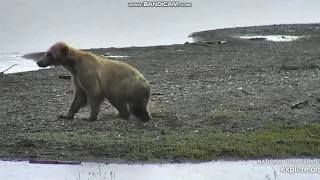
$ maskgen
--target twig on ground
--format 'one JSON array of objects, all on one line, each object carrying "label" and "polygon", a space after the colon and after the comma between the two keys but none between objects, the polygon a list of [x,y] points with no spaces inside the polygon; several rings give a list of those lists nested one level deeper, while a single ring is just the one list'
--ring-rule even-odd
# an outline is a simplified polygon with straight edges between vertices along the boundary
[{"label": "twig on ground", "polygon": [[71,76],[69,75],[59,75],[59,78],[62,79],[71,79]]},{"label": "twig on ground", "polygon": [[308,100],[303,100],[305,101],[301,101],[297,103],[290,105],[291,110],[292,109],[300,107],[298,106],[305,104],[303,105],[307,105],[309,103]]},{"label": "twig on ground", "polygon": [[5,70],[1,72],[0,73],[0,74],[4,74],[4,72],[8,71],[8,70],[17,65],[18,64],[15,64],[11,66]]},{"label": "twig on ground", "polygon": [[244,94],[250,95],[254,95],[254,94],[247,91],[243,89],[241,89]]},{"label": "twig on ground", "polygon": [[316,96],[312,95],[309,97],[316,98],[317,101],[320,102],[320,98]]}]

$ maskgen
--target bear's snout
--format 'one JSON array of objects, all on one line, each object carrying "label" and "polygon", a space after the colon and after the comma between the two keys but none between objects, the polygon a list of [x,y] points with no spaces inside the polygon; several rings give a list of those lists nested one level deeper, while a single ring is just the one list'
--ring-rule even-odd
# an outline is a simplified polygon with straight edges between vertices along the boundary
[{"label": "bear's snout", "polygon": [[39,67],[47,67],[48,65],[42,62],[43,61],[38,61],[37,64]]}]

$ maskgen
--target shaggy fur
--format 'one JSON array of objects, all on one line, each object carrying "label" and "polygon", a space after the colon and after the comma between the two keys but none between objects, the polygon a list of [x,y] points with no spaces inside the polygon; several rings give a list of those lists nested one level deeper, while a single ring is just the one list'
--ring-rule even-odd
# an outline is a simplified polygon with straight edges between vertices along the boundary
[{"label": "shaggy fur", "polygon": [[151,89],[150,85],[143,75],[135,68],[126,63],[119,61],[106,59],[89,52],[85,52],[78,49],[74,48],[63,42],[57,42],[49,48],[41,60],[37,62],[38,67],[57,66],[62,66],[71,73],[74,89],[74,97],[68,112],[66,115],[59,115],[60,118],[68,119],[72,119],[79,110],[89,104],[91,108],[91,113],[89,120],[93,121],[97,119],[101,104],[105,98],[119,111],[119,117],[126,119],[132,114],[143,122],[147,122],[152,118],[149,113],[148,108],[148,104],[150,100]]}]

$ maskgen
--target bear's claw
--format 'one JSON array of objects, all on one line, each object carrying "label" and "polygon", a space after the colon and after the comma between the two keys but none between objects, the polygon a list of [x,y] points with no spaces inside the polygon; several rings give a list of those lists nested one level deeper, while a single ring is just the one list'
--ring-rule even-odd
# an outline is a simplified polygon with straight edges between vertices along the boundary
[{"label": "bear's claw", "polygon": [[63,115],[59,115],[58,118],[65,119],[72,119],[74,117],[71,117]]}]

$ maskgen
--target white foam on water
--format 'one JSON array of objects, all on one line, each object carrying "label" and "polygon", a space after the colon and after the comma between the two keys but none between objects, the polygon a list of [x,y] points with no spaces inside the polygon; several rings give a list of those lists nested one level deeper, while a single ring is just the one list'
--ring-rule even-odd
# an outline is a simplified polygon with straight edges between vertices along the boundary
[{"label": "white foam on water", "polygon": [[[292,163],[293,161],[297,161],[297,159],[288,159],[283,161],[259,163],[259,161],[252,160],[250,161],[219,161],[195,164],[165,164],[157,165],[153,164],[139,165],[104,164],[92,163],[83,163],[80,165],[56,165],[30,164],[27,162],[18,162],[0,161],[0,174],[1,180],[58,180],[116,180],[188,180],[211,180],[215,179],[220,180],[302,180],[318,180],[320,177],[320,160],[318,159],[311,162],[306,162],[304,158],[298,163]],[[285,171],[290,169],[291,173],[287,171]]]},{"label": "white foam on water", "polygon": [[297,36],[281,35],[257,35],[255,36],[239,36],[239,38],[245,39],[249,39],[262,38],[269,41],[284,42],[292,41],[297,40],[301,38],[305,38],[305,36]]},{"label": "white foam on water", "polygon": [[[41,69],[37,66],[35,61],[23,58],[22,59],[23,54],[15,53],[0,53],[0,72],[6,71],[4,73],[4,74],[8,74],[20,72],[23,72],[37,70]],[[8,69],[9,68],[11,69]]]},{"label": "white foam on water", "polygon": [[[24,72],[37,70],[42,69],[48,69],[52,67],[40,68],[39,68],[34,60],[31,60],[23,58],[23,54],[15,53],[0,53],[0,72],[6,71],[4,73],[4,74],[8,74],[20,72]],[[118,59],[128,57],[128,56],[108,55],[103,57],[115,58]]]},{"label": "white foam on water", "polygon": [[115,56],[110,55],[112,56],[106,56],[104,57],[116,58],[120,58],[129,57],[127,56],[121,56],[113,55]]}]

